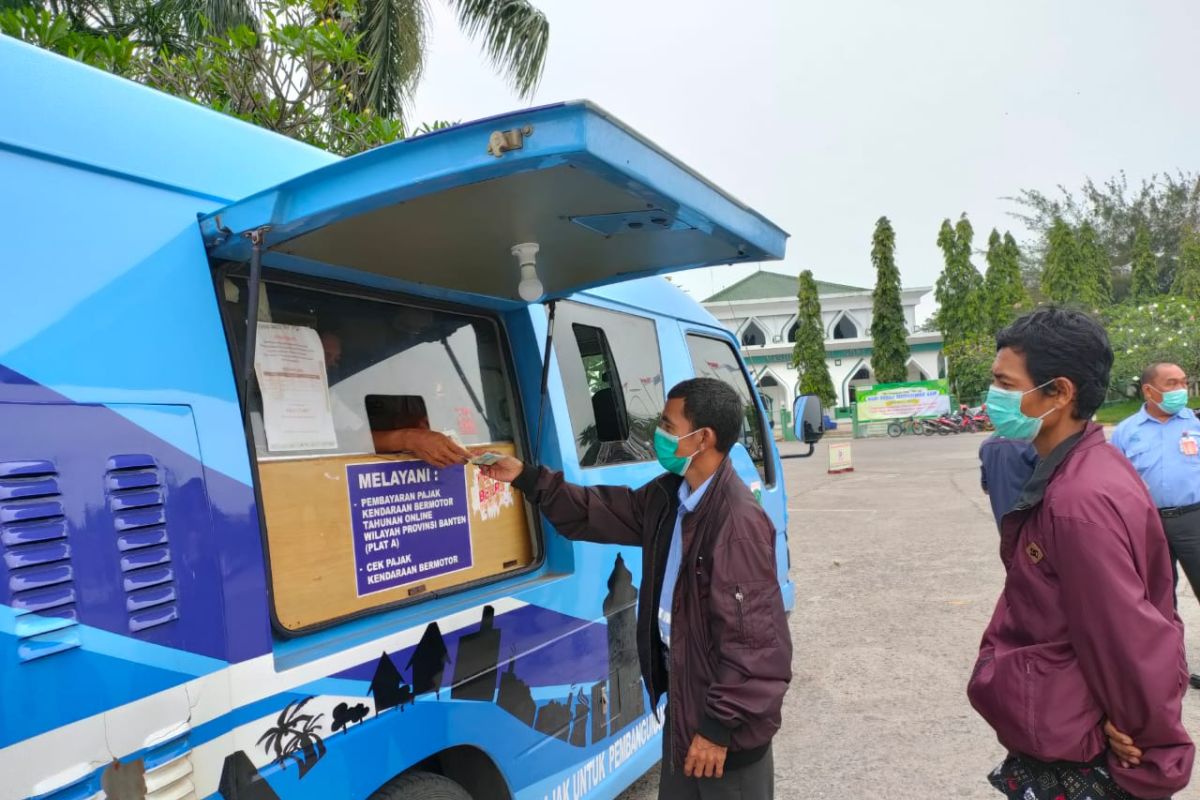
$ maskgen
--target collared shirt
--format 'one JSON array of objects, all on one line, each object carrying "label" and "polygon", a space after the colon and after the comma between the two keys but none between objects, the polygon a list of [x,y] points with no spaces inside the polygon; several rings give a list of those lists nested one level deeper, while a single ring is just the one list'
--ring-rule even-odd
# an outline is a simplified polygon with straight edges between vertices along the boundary
[{"label": "collared shirt", "polygon": [[711,476],[692,492],[686,479],[681,483],[678,494],[680,502],[668,553],[658,615],[660,634],[664,647],[669,647],[669,641],[672,605],[675,587],[682,564],[682,523],[685,515],[693,512],[700,502],[713,478]]},{"label": "collared shirt", "polygon": [[1033,473],[1038,461],[1037,451],[1030,442],[1000,438],[993,436],[985,440],[978,451],[981,464],[981,487],[987,493],[997,524],[1005,513],[1012,508],[1026,483]]},{"label": "collared shirt", "polygon": [[1200,421],[1190,409],[1185,409],[1165,421],[1161,421],[1149,414],[1144,406],[1139,412],[1121,423],[1114,432],[1111,443],[1127,457],[1146,484],[1155,503],[1160,508],[1170,508],[1190,505],[1200,502]]}]

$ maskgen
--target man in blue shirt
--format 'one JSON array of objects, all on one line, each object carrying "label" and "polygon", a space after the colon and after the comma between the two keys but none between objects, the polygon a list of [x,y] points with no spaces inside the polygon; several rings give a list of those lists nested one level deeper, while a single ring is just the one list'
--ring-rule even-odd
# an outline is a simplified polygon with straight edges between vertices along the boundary
[{"label": "man in blue shirt", "polygon": [[[693,491],[686,480],[681,483],[678,491],[679,505],[674,525],[666,563],[666,570],[662,585],[662,596],[658,611],[658,624],[664,648],[670,649],[670,639],[671,608],[677,581],[682,563],[682,530],[684,517],[694,512],[712,481],[711,475]],[[664,661],[670,658],[664,651]]]},{"label": "man in blue shirt", "polygon": [[[1146,484],[1162,518],[1172,558],[1176,584],[1180,565],[1196,595],[1200,599],[1200,421],[1188,407],[1187,374],[1177,364],[1155,363],[1146,368],[1141,379],[1144,406],[1139,412],[1121,423],[1114,432],[1111,443],[1127,457]],[[1193,674],[1190,681],[1194,688],[1200,688],[1200,676]]]},{"label": "man in blue shirt", "polygon": [[998,526],[1001,519],[1012,507],[1035,469],[1038,458],[1036,450],[1030,442],[991,436],[983,442],[979,452],[982,490],[988,495],[995,519]]}]

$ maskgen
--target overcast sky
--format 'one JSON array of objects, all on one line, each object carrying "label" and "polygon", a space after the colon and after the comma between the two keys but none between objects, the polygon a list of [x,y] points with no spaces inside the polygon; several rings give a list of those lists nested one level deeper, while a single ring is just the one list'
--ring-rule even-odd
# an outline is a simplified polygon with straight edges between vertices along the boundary
[{"label": "overcast sky", "polygon": [[[1101,180],[1125,170],[1133,181],[1163,170],[1194,169],[1200,159],[1200,104],[1196,89],[1200,66],[1200,3],[1195,0],[775,0],[534,0],[551,22],[551,45],[545,76],[533,103],[521,102],[491,70],[475,45],[461,36],[446,3],[431,0],[435,17],[426,74],[415,102],[414,120],[468,120],[533,104],[581,98],[596,102],[791,233],[786,259],[762,267],[794,274],[807,267],[820,279],[871,286],[870,240],[876,218],[887,214],[896,228],[898,263],[905,286],[932,286],[942,266],[935,235],[942,219],[968,212],[982,248],[993,225],[1024,237],[1003,198],[1025,188],[1077,187],[1087,175]],[[756,268],[742,265],[691,271],[677,279],[699,301]]]}]

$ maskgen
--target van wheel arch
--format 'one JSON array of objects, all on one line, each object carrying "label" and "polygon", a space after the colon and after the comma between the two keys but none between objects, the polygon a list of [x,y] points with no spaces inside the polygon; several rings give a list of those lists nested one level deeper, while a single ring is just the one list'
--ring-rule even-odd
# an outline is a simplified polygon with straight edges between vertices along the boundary
[{"label": "van wheel arch", "polygon": [[472,746],[460,745],[432,755],[394,778],[372,794],[370,800],[451,800],[511,800],[512,796],[506,781],[495,763],[484,751]]}]

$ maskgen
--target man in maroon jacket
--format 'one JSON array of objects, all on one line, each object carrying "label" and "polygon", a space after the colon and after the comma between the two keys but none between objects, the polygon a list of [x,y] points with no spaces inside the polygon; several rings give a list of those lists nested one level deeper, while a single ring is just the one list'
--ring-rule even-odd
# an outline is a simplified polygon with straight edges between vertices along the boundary
[{"label": "man in maroon jacket", "polygon": [[[1175,612],[1170,555],[1157,510],[1137,473],[1090,419],[1105,397],[1113,355],[1102,327],[1082,313],[1042,307],[999,333],[987,408],[1000,436],[1033,441],[1040,463],[1012,509],[1002,517],[1000,552],[1007,574],[1003,592],[984,636],[967,692],[972,704],[994,729],[1011,754],[989,777],[993,785],[1011,798],[1038,800],[1061,797],[1164,798],[1188,785],[1195,749],[1181,721],[1181,705],[1188,681],[1181,622]],[[1106,730],[1122,746],[1131,736],[1140,749],[1136,762],[1106,747]]]},{"label": "man in maroon jacket", "polygon": [[661,800],[722,799],[767,800],[773,796],[772,738],[781,725],[781,704],[790,680],[792,647],[777,576],[773,525],[726,458],[742,429],[745,410],[738,393],[720,380],[697,377],[672,388],[654,440],[658,461],[668,472],[637,490],[617,486],[587,488],[565,483],[562,473],[527,465],[510,457],[482,470],[489,478],[514,483],[564,537],[643,548],[643,578],[638,601],[637,644],[642,675],[656,709],[664,693],[668,695],[659,796]]}]

